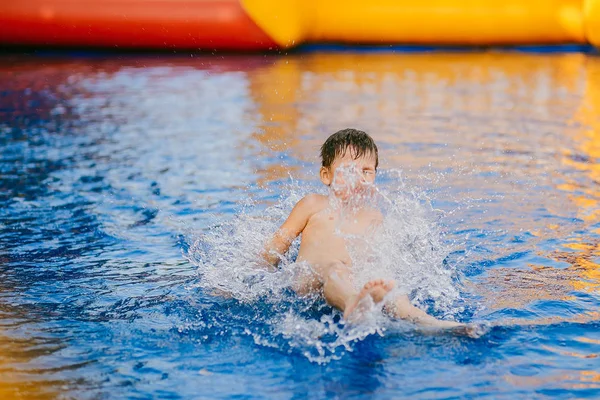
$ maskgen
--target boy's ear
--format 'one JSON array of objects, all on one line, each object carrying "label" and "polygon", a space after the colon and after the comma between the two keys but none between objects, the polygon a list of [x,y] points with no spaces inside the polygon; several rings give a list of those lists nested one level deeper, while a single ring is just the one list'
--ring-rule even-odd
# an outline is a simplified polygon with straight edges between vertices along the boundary
[{"label": "boy's ear", "polygon": [[321,166],[320,173],[320,178],[323,183],[327,186],[329,186],[332,182],[332,175],[329,169],[330,168],[322,167]]}]

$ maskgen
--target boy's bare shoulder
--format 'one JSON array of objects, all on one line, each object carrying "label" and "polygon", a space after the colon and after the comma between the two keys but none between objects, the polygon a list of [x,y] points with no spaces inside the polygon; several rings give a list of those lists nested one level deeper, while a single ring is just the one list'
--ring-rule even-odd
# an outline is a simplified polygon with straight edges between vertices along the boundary
[{"label": "boy's bare shoulder", "polygon": [[327,196],[322,195],[318,194],[308,194],[301,199],[298,203],[298,207],[299,206],[305,209],[313,212],[317,212],[326,207],[327,207],[329,201]]},{"label": "boy's bare shoulder", "polygon": [[292,211],[288,220],[297,220],[301,221],[305,225],[312,216],[316,214],[328,206],[328,199],[326,196],[315,194],[310,194],[305,196],[297,203]]}]

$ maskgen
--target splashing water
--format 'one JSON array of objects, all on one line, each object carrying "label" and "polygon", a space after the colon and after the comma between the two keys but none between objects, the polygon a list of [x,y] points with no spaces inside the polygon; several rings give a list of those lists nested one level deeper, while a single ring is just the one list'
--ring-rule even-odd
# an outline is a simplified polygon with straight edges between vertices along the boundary
[{"label": "splashing water", "polygon": [[357,246],[348,246],[353,263],[357,281],[361,285],[370,280],[379,278],[396,280],[397,292],[409,294],[413,301],[423,309],[430,302],[435,311],[451,316],[463,310],[456,306],[460,294],[454,283],[457,273],[454,266],[447,265],[445,261],[451,250],[450,245],[442,241],[443,236],[435,219],[435,214],[425,193],[409,186],[401,178],[401,170],[391,170],[384,173],[390,183],[370,190],[363,190],[359,201],[377,207],[383,214],[383,221],[380,228],[373,231],[371,237],[367,238],[369,252],[357,252],[351,250],[361,248]]},{"label": "splashing water", "polygon": [[[288,195],[263,211],[250,201],[230,221],[222,221],[197,238],[185,256],[198,267],[198,288],[209,295],[224,297],[252,309],[253,317],[248,316],[244,333],[253,337],[257,344],[300,353],[312,361],[323,363],[340,357],[346,351],[352,351],[354,343],[372,334],[380,335],[403,332],[412,327],[407,322],[390,320],[378,307],[373,307],[367,318],[358,325],[345,324],[340,313],[327,305],[319,292],[300,297],[291,290],[297,275],[310,267],[304,262],[295,262],[300,244],[300,238],[295,239],[287,253],[281,256],[278,269],[273,272],[267,271],[261,257],[265,245],[287,217],[294,205],[314,188],[291,184],[287,189]],[[329,190],[330,207],[339,209],[342,221],[352,217],[357,209],[368,206],[380,210],[383,216],[383,223],[364,237],[345,235],[346,246],[352,262],[355,283],[358,289],[372,279],[391,279],[396,281],[396,292],[408,294],[416,305],[443,318],[454,318],[461,311],[456,269],[445,261],[451,250],[450,246],[444,242],[429,201],[423,192],[410,187],[401,178],[400,171],[392,170],[383,172],[384,183],[378,186],[361,184],[355,170],[343,168],[345,189],[332,184]],[[354,194],[348,202],[340,203],[333,193],[344,189]],[[360,240],[363,245],[355,245]]]}]

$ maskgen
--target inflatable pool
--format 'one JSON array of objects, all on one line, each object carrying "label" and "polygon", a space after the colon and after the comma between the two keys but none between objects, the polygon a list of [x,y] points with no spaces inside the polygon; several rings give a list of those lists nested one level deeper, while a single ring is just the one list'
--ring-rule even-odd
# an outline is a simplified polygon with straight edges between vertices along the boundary
[{"label": "inflatable pool", "polygon": [[562,44],[570,43],[600,45],[600,0],[432,0],[416,3],[412,0],[330,0],[280,1],[258,0],[5,0],[0,3],[0,43],[5,45],[28,46],[72,46],[124,48],[225,50],[254,50],[285,49],[305,43],[399,44],[475,45]]}]

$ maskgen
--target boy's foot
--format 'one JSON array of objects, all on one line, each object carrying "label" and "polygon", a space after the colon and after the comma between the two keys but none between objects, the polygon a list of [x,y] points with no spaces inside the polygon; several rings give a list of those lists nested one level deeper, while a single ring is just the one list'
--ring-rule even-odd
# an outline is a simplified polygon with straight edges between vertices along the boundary
[{"label": "boy's foot", "polygon": [[468,324],[451,321],[438,321],[437,324],[430,325],[426,327],[427,331],[433,329],[432,332],[442,333],[447,332],[460,336],[464,336],[476,339],[486,334],[489,330],[485,326],[476,324]]},{"label": "boy's foot", "polygon": [[367,293],[361,297],[363,297],[367,294],[371,296],[375,304],[380,303],[384,298],[395,286],[394,281],[387,281],[380,279],[376,280],[370,281],[365,284],[359,296],[364,293],[363,292]]},{"label": "boy's foot", "polygon": [[346,307],[344,313],[344,319],[346,319],[356,312],[365,311],[364,309],[360,310],[358,306],[365,299],[369,296],[375,304],[382,302],[385,296],[393,289],[395,285],[393,281],[386,281],[381,279],[377,279],[366,283],[360,292]]},{"label": "boy's foot", "polygon": [[450,328],[450,331],[457,335],[464,336],[474,339],[477,339],[486,334],[490,330],[482,325],[472,324],[458,324],[460,325]]}]

